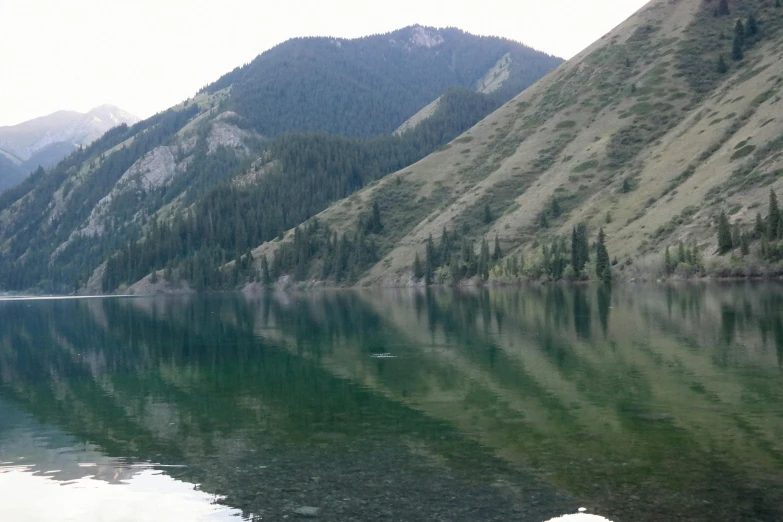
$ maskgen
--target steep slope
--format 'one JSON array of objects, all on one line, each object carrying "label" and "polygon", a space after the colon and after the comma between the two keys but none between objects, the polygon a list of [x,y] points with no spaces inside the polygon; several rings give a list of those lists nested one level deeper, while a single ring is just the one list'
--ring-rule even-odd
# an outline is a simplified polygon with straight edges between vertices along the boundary
[{"label": "steep slope", "polygon": [[0,155],[13,158],[17,168],[13,169],[8,165],[0,164],[0,190],[15,185],[26,175],[39,166],[49,168],[79,147],[88,145],[112,128],[122,124],[131,125],[139,121],[137,117],[112,105],[103,105],[85,113],[70,111],[59,111],[49,115],[37,118],[12,126],[0,127]]},{"label": "steep slope", "polygon": [[[756,213],[765,213],[771,188],[783,194],[783,120],[779,119],[781,78],[777,64],[783,55],[783,8],[761,0],[729,0],[727,13],[721,12],[722,3],[697,0],[654,0],[610,33],[436,153],[337,204],[318,216],[321,229],[352,236],[375,205],[386,227],[368,238],[376,245],[377,261],[359,268],[354,280],[366,285],[409,283],[416,254],[424,264],[428,237],[433,236],[435,277],[451,281],[475,274],[480,240],[498,238],[499,256],[491,277],[502,279],[509,274],[506,268],[526,258],[530,277],[542,276],[541,246],[561,237],[570,237],[575,226],[585,224],[592,238],[602,226],[608,238],[608,249],[628,278],[661,273],[664,248],[683,242],[699,257],[718,264],[729,261],[716,258],[716,219],[724,210],[743,234],[750,234]],[[310,257],[305,277],[316,279],[331,247],[322,241],[323,248]],[[280,243],[267,243],[254,252],[256,258],[279,251]],[[743,27],[740,42],[734,44],[738,19]],[[282,266],[283,273],[293,273],[291,266]],[[448,241],[442,242],[443,230],[448,231]]]},{"label": "steep slope", "polygon": [[[508,40],[480,38],[459,31],[414,27],[386,35],[349,40],[314,38],[289,41],[259,56],[250,64],[228,74],[190,100],[133,126],[121,125],[84,150],[78,150],[49,171],[39,170],[20,185],[0,196],[0,288],[64,292],[85,286],[109,290],[134,281],[156,267],[181,268],[191,279],[194,272],[208,273],[250,246],[272,238],[373,181],[421,159],[467,129],[561,61]],[[403,136],[393,137],[390,132],[438,96],[446,100],[428,120]],[[492,73],[500,61],[506,69],[490,95],[476,91],[478,82]],[[121,265],[116,261],[124,255],[129,261]]]}]

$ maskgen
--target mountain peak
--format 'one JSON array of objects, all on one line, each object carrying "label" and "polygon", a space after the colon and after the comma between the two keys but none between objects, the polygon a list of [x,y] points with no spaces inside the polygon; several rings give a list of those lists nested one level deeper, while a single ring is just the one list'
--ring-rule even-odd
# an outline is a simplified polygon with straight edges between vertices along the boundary
[{"label": "mountain peak", "polygon": [[124,123],[128,124],[132,124],[141,120],[138,117],[111,104],[103,104],[90,110],[86,115],[98,120],[114,126]]}]

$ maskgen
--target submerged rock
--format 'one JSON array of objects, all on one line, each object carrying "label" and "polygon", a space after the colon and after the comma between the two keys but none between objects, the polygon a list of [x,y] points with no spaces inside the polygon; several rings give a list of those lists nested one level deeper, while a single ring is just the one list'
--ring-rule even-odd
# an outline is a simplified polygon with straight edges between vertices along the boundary
[{"label": "submerged rock", "polygon": [[309,518],[316,517],[320,511],[320,509],[316,507],[307,506],[303,506],[298,508],[294,509],[294,513],[302,517],[307,517]]}]

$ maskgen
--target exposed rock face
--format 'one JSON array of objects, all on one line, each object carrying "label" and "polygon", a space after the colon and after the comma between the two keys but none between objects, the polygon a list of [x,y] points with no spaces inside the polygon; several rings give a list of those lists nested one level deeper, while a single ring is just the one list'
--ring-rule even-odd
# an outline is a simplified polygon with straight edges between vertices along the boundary
[{"label": "exposed rock face", "polygon": [[441,35],[434,31],[431,32],[420,26],[413,28],[409,41],[414,46],[431,48],[436,47],[444,43],[444,39]]},{"label": "exposed rock face", "polygon": [[[109,194],[102,198],[93,209],[88,219],[84,225],[72,233],[68,240],[55,251],[53,258],[79,236],[93,237],[102,235],[108,230],[115,213],[114,202],[123,195],[131,193],[142,194],[171,184],[175,178],[185,172],[192,159],[192,154],[196,146],[196,136],[182,137],[175,145],[157,147],[143,156],[126,171]],[[236,117],[235,113],[227,112],[216,117],[207,139],[209,155],[215,153],[219,147],[244,148],[244,140],[250,134],[230,122],[232,117]],[[138,211],[134,216],[134,221],[138,216]]]},{"label": "exposed rock face", "polygon": [[513,61],[510,54],[506,53],[497,63],[477,84],[477,91],[487,94],[490,94],[498,89],[507,81],[510,76],[511,66]]},{"label": "exposed rock face", "polygon": [[151,274],[129,287],[124,293],[128,295],[144,295],[167,294],[190,294],[195,293],[187,282],[171,282],[164,280],[162,271],[157,273],[157,281],[153,282]]}]

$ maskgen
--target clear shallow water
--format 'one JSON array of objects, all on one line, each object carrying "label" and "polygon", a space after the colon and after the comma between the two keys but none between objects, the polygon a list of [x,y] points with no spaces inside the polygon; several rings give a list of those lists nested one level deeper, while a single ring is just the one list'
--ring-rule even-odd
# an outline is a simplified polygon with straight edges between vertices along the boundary
[{"label": "clear shallow water", "polygon": [[222,296],[0,302],[0,520],[182,520],[293,519],[313,514],[321,520],[547,520],[582,508],[613,520],[783,520],[783,287],[767,284],[667,287],[544,287],[467,292],[437,291],[429,294],[410,291],[332,292],[251,298]]}]

